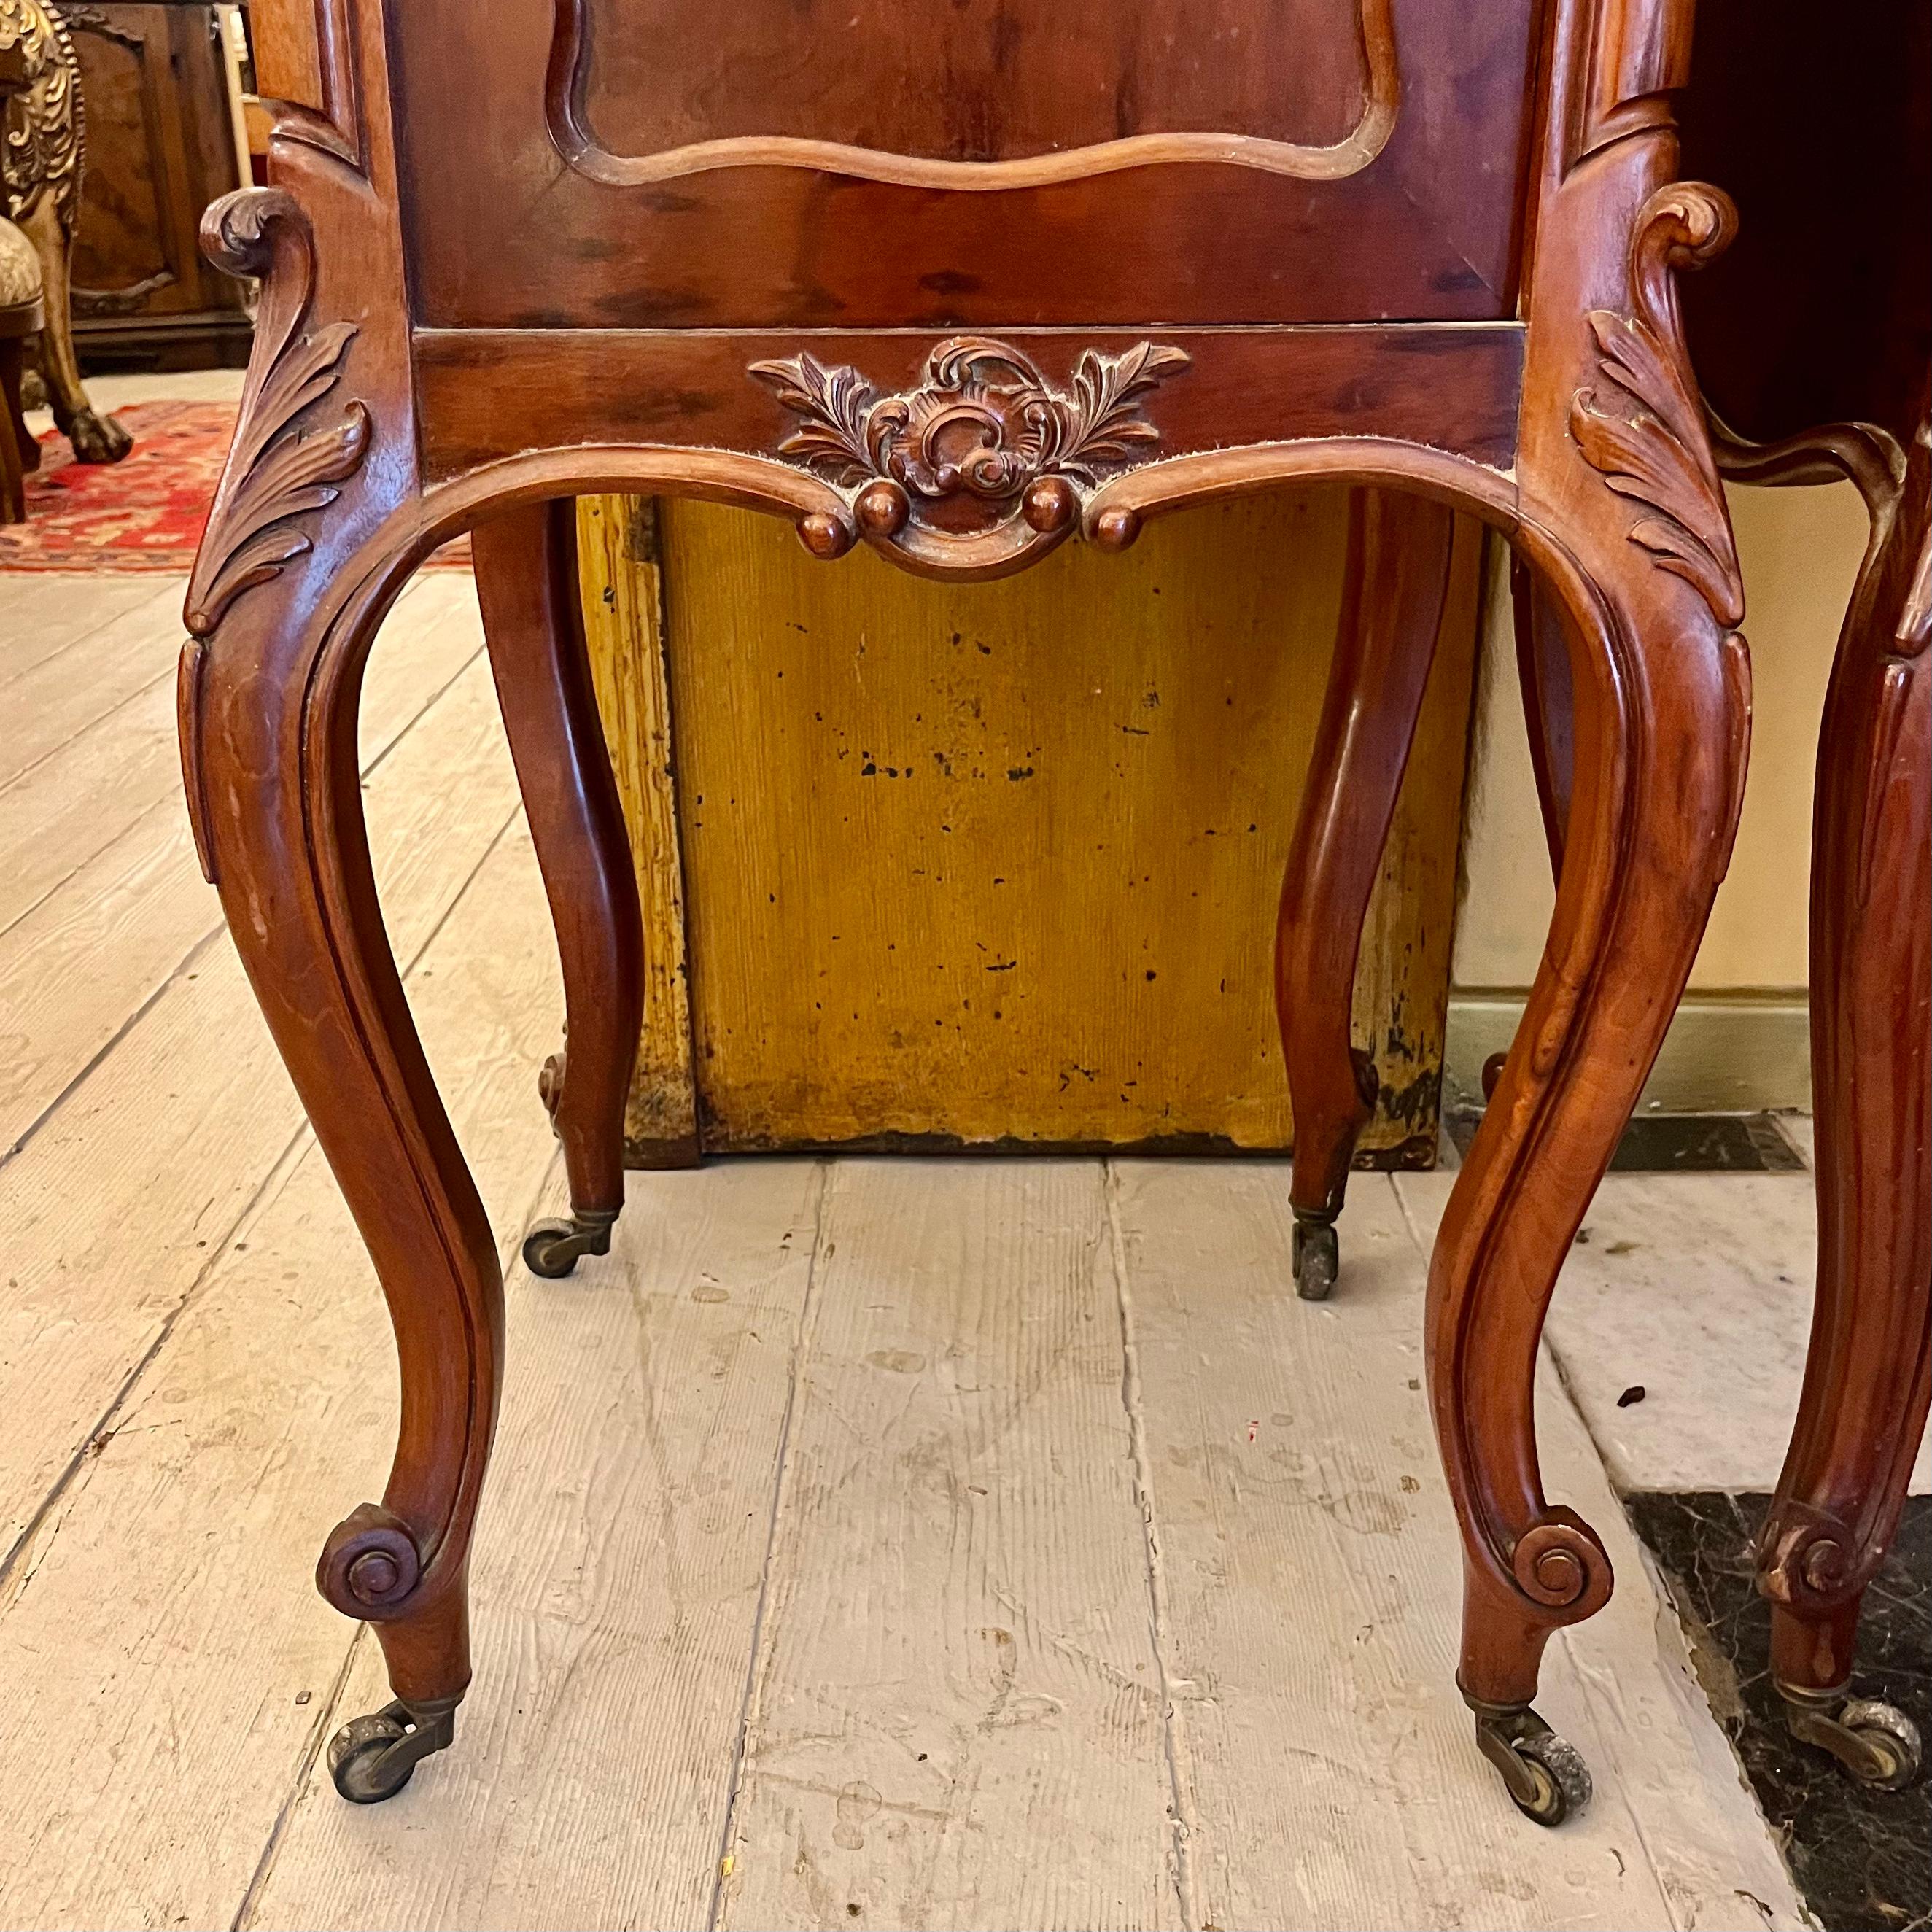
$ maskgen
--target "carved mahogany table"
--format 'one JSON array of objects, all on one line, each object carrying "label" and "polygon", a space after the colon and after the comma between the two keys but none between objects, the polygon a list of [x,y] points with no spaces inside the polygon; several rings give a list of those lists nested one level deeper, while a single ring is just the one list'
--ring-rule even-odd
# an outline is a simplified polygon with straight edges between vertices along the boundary
[{"label": "carved mahogany table", "polygon": [[260,84],[276,106],[270,182],[210,211],[210,251],[264,282],[257,340],[234,445],[191,586],[179,692],[188,790],[200,848],[263,1008],[382,1276],[401,1355],[402,1424],[389,1485],[328,1538],[317,1576],[330,1602],[377,1628],[397,1701],[340,1734],[330,1760],[346,1796],[381,1798],[446,1744],[470,1676],[466,1568],[501,1378],[502,1284],[496,1246],[412,1024],[375,901],[356,764],[356,710],[364,657],[382,615],[432,548],[472,527],[492,658],[563,955],[569,1051],[548,1094],[566,1152],[574,1214],[527,1246],[545,1273],[606,1250],[622,1202],[621,1118],[642,999],[638,908],[579,633],[571,497],[580,490],[688,492],[784,516],[828,562],[862,542],[913,572],[985,578],[1021,568],[1070,539],[1124,548],[1150,516],[1236,494],[1323,478],[1358,490],[1352,597],[1288,888],[1282,945],[1306,1288],[1333,1279],[1332,1223],[1364,1100],[1346,1028],[1356,934],[1406,754],[1417,618],[1438,599],[1451,510],[1470,510],[1505,536],[1554,612],[1570,706],[1565,855],[1552,934],[1523,1024],[1441,1227],[1425,1314],[1433,1413],[1465,1550],[1461,1684],[1482,1747],[1528,1815],[1553,1823],[1588,1796],[1585,1768],[1531,1708],[1547,1638],[1604,1605],[1612,1572],[1596,1532],[1543,1491],[1531,1391],[1547,1298],[1679,997],[1733,838],[1750,726],[1739,573],[1672,280],[1728,238],[1726,198],[1682,181],[1670,101],[1688,71],[1690,0],[1094,0],[984,8],[941,0],[753,1],[702,10],[670,0],[256,0]]}]

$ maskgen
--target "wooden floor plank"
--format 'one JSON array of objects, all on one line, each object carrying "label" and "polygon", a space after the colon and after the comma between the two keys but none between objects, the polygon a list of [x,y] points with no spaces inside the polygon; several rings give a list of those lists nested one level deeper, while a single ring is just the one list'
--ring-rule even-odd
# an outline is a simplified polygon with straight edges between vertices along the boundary
[{"label": "wooden floor plank", "polygon": [[[1679,1926],[1704,1929],[1737,1924],[1746,1932],[1802,1921],[1789,1876],[1730,1744],[1712,1714],[1686,1648],[1684,1629],[1657,1571],[1618,1502],[1600,1453],[1559,1371],[1562,1355],[1546,1340],[1537,1388],[1540,1444],[1549,1494],[1575,1507],[1601,1534],[1618,1582],[1610,1604],[1594,1618],[1559,1636],[1550,1652],[1588,1712],[1594,1742],[1588,1748],[1600,1787],[1615,1790],[1628,1808]],[[1432,1243],[1454,1177],[1430,1174],[1398,1176],[1393,1180],[1419,1240]],[[1722,1204],[1737,1176],[1709,1177],[1716,1190],[1708,1240],[1725,1240]],[[1559,1281],[1554,1308],[1560,1308],[1567,1283]]]},{"label": "wooden floor plank", "polygon": [[[108,1055],[0,1170],[0,1244],[9,1288],[0,1309],[0,1414],[18,1406],[35,1418],[32,1428],[0,1430],[0,1551],[10,1545],[209,1259],[300,1124],[302,1112],[225,934],[212,939],[173,976]],[[424,946],[516,807],[514,781],[481,664],[431,709],[370,780],[365,798],[381,898],[392,944],[406,962]],[[186,931],[219,914],[190,856],[173,901]],[[38,1012],[58,1003],[58,982],[43,986],[29,1004]],[[85,976],[67,994],[84,1009],[93,983]],[[118,968],[112,952],[99,963],[104,979]]]},{"label": "wooden floor plank", "polygon": [[[769,1537],[775,1472],[812,1258],[821,1169],[784,1160],[634,1177],[612,1252],[562,1282],[512,1276],[504,1413],[475,1568],[476,1676],[452,1753],[424,1767],[401,1801],[368,1810],[344,1805],[318,1765],[245,1924],[264,1928],[662,1928],[704,1924],[714,1890]],[[376,1708],[388,1699],[376,1646],[363,1644],[338,1715]]]},{"label": "wooden floor plank", "polygon": [[[1562,1643],[1551,1647],[1540,1708],[1595,1763],[1599,1792],[1588,1813],[1556,1833],[1528,1826],[1479,1756],[1454,1681],[1460,1599],[1459,1543],[1432,1442],[1420,1351],[1424,1258],[1388,1180],[1357,1176],[1343,1226],[1344,1274],[1333,1304],[1311,1307],[1292,1294],[1286,1172],[1276,1167],[1120,1162],[1115,1168],[1125,1270],[1149,1440],[1164,1446],[1154,1465],[1154,1514],[1170,1610],[1184,1758],[1192,1766],[1196,1831],[1190,1844],[1191,1874],[1203,1919],[1219,1925],[1750,1928],[1803,1922],[1736,1774],[1679,1794],[1698,1831],[1732,1862],[1721,1884],[1694,1883],[1652,1853],[1659,1822],[1625,1774],[1629,1753],[1607,1733],[1636,1714],[1646,1754],[1664,1749],[1683,1765],[1724,1741],[1706,1712],[1697,1739],[1652,1632],[1660,1610],[1640,1564],[1622,1545],[1619,1603],[1575,1640],[1626,1692],[1623,1712],[1607,1712]],[[1611,1533],[1618,1513],[1574,1417],[1545,1426],[1552,1488]],[[1770,1922],[1744,1903],[1738,1886],[1768,1902]]]},{"label": "wooden floor plank", "polygon": [[758,1665],[720,1923],[752,1932],[775,1927],[1148,1927],[1177,1922],[1170,1789],[1139,1514],[1132,1484],[1118,1311],[1111,1285],[1100,1168],[1094,1162],[842,1161],[827,1195],[815,1322],[807,1339],[772,1563],[766,1634]]},{"label": "wooden floor plank", "polygon": [[[0,1010],[6,1012],[5,1052],[0,1053],[0,1149],[14,1145],[85,1071],[94,1058],[220,929],[220,908],[202,880],[185,813],[172,796],[163,798],[0,937]],[[466,808],[476,808],[476,826],[500,828],[514,802],[513,783],[488,665],[475,658],[428,710],[406,742],[412,783],[424,793],[416,805],[466,821]],[[371,730],[374,764],[395,744],[394,722]],[[431,800],[430,790],[456,790],[461,796]],[[413,710],[404,713],[404,729],[417,721]]]},{"label": "wooden floor plank", "polygon": [[[395,1425],[394,1353],[376,1284],[325,1160],[307,1141],[179,1319],[0,1591],[0,1923],[44,1927],[224,1925],[231,1922],[326,1712],[352,1632],[314,1593],[310,1576],[322,1536],[349,1505],[380,1492]],[[554,944],[526,838],[500,841],[424,958],[411,988],[425,1038],[487,1202],[511,1242],[550,1154],[549,1125],[531,1095],[532,1069],[554,1028]]]},{"label": "wooden floor plank", "polygon": [[86,734],[43,761],[6,792],[0,805],[0,935],[4,933],[154,806],[180,792],[181,776],[174,691],[164,682],[157,682],[113,714],[98,745]]},{"label": "wooden floor plank", "polygon": [[172,680],[183,633],[178,622],[158,619],[154,606],[136,605],[121,613],[86,640],[41,661],[9,682],[4,692],[9,728],[0,741],[0,799],[22,776],[152,685]]},{"label": "wooden floor plank", "polygon": [[83,646],[116,619],[143,610],[157,622],[178,627],[187,578],[177,574],[34,573],[0,571],[0,702],[10,701],[8,688],[23,674],[71,647]]},{"label": "wooden floor plank", "polygon": [[[160,679],[44,759],[6,790],[0,810],[0,935],[162,800],[178,800],[182,786],[172,684]],[[481,647],[480,631],[466,578],[448,584],[416,579],[391,616],[372,658],[364,695],[362,745],[364,766],[380,756]],[[178,591],[148,615],[172,634],[178,634]]]}]

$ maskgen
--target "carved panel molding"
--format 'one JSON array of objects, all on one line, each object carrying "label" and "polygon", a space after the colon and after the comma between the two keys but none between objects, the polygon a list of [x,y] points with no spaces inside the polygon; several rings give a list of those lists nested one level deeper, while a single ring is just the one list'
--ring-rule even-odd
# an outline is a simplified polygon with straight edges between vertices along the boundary
[{"label": "carved panel molding", "polygon": [[350,0],[253,0],[250,22],[258,88],[263,98],[274,104],[276,132],[308,144],[360,168],[363,161],[363,134],[352,45],[354,28]]},{"label": "carved panel molding", "polygon": [[[552,140],[572,168],[607,185],[646,185],[724,166],[772,166],[817,170],[878,182],[957,190],[1006,190],[1084,179],[1120,170],[1164,164],[1220,162],[1310,179],[1340,179],[1365,170],[1387,144],[1400,111],[1401,88],[1390,0],[1360,0],[1354,27],[1363,81],[1358,118],[1338,140],[1303,143],[1250,132],[1207,129],[1127,133],[1099,141],[1041,146],[1036,152],[1005,158],[964,160],[888,149],[854,141],[771,131],[685,140],[653,152],[618,152],[598,130],[589,104],[598,34],[592,16],[598,0],[556,0],[556,23],[548,65],[548,111]],[[808,39],[824,30],[801,16],[794,28],[802,44],[789,58],[795,66],[824,52]],[[1232,49],[1210,58],[1235,62],[1244,57]],[[1011,45],[1002,44],[1000,60],[1010,59]]]}]

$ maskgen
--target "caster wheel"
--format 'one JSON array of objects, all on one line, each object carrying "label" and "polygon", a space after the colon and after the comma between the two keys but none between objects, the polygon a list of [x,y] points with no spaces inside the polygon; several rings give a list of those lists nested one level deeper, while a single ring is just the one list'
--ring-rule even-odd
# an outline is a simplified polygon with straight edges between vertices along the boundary
[{"label": "caster wheel", "polygon": [[586,1255],[600,1256],[608,1254],[616,1213],[583,1215],[568,1220],[548,1220],[536,1225],[527,1233],[522,1250],[524,1261],[532,1274],[545,1279],[560,1279],[572,1274],[579,1258]]},{"label": "caster wheel", "polygon": [[1915,1779],[1922,1764],[1922,1746],[1918,1730],[1910,1718],[1893,1705],[1876,1700],[1854,1700],[1846,1704],[1838,1721],[1864,1742],[1867,1762],[1848,1766],[1860,1782],[1888,1791],[1901,1790]]},{"label": "caster wheel", "polygon": [[1298,1219],[1292,1234],[1292,1257],[1298,1294],[1304,1300],[1317,1301],[1327,1300],[1332,1292],[1339,1272],[1339,1243],[1336,1228],[1332,1222]]},{"label": "caster wheel", "polygon": [[328,1748],[328,1761],[332,1778],[340,1796],[353,1804],[374,1804],[392,1797],[408,1784],[417,1763],[424,1756],[445,1748],[454,1740],[454,1709],[419,1719],[399,1701],[380,1712],[353,1720],[335,1734]]},{"label": "caster wheel", "polygon": [[1790,1729],[1796,1738],[1831,1752],[1857,1781],[1876,1790],[1902,1790],[1916,1778],[1923,1760],[1920,1732],[1910,1718],[1893,1705],[1875,1700],[1840,1700],[1840,1692],[1807,1692],[1780,1687],[1786,1702]]},{"label": "caster wheel", "polygon": [[1583,1810],[1593,1793],[1588,1768],[1580,1754],[1529,1708],[1493,1712],[1479,1709],[1476,1715],[1478,1747],[1501,1772],[1510,1798],[1523,1815],[1540,1825],[1552,1828]]}]

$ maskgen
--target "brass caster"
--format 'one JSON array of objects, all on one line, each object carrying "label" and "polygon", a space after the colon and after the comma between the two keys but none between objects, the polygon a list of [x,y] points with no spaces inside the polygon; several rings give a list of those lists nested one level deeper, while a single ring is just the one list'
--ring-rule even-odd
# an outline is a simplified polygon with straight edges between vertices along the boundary
[{"label": "brass caster", "polygon": [[530,1229],[523,1246],[523,1259],[532,1274],[550,1280],[570,1276],[580,1256],[608,1255],[618,1210],[586,1210],[566,1220],[547,1220]]},{"label": "brass caster", "polygon": [[1582,1755],[1528,1706],[1490,1706],[1472,1702],[1478,1748],[1500,1772],[1511,1799],[1524,1815],[1540,1825],[1553,1827],[1586,1808],[1592,1794],[1592,1780]]},{"label": "brass caster", "polygon": [[1298,1210],[1292,1235],[1292,1258],[1298,1296],[1306,1301],[1324,1301],[1332,1292],[1339,1271],[1339,1245],[1337,1233],[1333,1221],[1305,1216]]},{"label": "brass caster", "polygon": [[1912,1781],[1922,1766],[1922,1750],[1920,1733],[1912,1720],[1893,1705],[1876,1700],[1845,1699],[1844,1686],[1820,1692],[1780,1684],[1776,1687],[1786,1704],[1789,1729],[1796,1738],[1830,1752],[1858,1783],[1885,1791],[1900,1791]]},{"label": "brass caster", "polygon": [[328,1762],[332,1778],[340,1796],[354,1804],[374,1804],[392,1797],[410,1781],[416,1765],[422,1758],[448,1748],[454,1738],[454,1704],[440,1711],[416,1711],[398,1700],[377,1712],[353,1720],[336,1733],[328,1748]]}]

